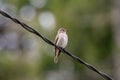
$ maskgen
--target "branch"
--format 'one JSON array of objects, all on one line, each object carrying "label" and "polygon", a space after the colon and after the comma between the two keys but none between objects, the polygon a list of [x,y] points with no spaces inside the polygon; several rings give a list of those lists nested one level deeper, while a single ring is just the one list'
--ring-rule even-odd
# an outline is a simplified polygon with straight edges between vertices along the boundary
[{"label": "branch", "polygon": [[111,77],[104,73],[98,70],[93,66],[90,64],[89,64],[78,57],[72,54],[66,50],[56,45],[51,41],[39,33],[35,30],[24,23],[19,21],[18,19],[12,17],[8,14],[5,12],[1,10],[0,9],[0,14],[4,16],[5,17],[10,19],[17,24],[21,25],[21,27],[25,28],[25,29],[34,34],[38,36],[43,39],[46,43],[55,47],[62,51],[62,52],[66,54],[76,61],[77,62],[83,65],[93,71],[97,73],[103,77],[104,79],[109,80],[113,80]]}]

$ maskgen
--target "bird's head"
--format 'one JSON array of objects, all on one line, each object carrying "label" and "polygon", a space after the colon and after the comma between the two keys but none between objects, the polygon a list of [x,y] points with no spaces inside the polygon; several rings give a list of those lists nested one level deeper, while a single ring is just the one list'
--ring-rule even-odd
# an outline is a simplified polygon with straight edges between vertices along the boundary
[{"label": "bird's head", "polygon": [[60,28],[58,31],[58,33],[66,33],[66,29],[64,28]]}]

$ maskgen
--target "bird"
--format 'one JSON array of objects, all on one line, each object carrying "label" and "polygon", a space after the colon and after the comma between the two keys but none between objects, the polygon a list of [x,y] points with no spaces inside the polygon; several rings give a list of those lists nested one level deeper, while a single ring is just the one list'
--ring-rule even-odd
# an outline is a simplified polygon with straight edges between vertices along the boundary
[{"label": "bird", "polygon": [[[57,35],[56,35],[54,44],[60,47],[65,48],[67,45],[68,41],[68,37],[66,31],[66,29],[65,28],[61,28],[57,31]],[[55,46],[55,52],[54,59],[54,63],[57,64],[58,62],[58,56],[60,55],[61,51],[57,48]]]}]

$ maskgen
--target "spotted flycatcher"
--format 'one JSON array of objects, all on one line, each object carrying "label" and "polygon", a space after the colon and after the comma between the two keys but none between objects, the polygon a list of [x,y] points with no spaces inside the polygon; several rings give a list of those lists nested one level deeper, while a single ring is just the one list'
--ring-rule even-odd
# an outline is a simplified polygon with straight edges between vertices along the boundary
[{"label": "spotted flycatcher", "polygon": [[[62,28],[60,28],[57,33],[55,40],[55,44],[60,47],[65,48],[67,45],[68,41],[68,37],[66,33],[66,29]],[[54,63],[57,63],[58,61],[58,56],[59,56],[61,51],[55,47],[55,54],[54,59]]]}]

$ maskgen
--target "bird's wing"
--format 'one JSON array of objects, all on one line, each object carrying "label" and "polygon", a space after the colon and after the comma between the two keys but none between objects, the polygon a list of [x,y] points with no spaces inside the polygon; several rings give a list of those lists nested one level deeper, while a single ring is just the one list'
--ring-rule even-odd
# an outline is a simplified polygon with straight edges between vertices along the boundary
[{"label": "bird's wing", "polygon": [[[59,56],[61,51],[55,47],[55,57],[56,55]],[[59,36],[57,35],[55,39],[55,43],[54,41],[55,44],[56,46],[59,39]]]},{"label": "bird's wing", "polygon": [[58,34],[55,39],[54,45],[55,44],[56,46],[58,39]]}]

